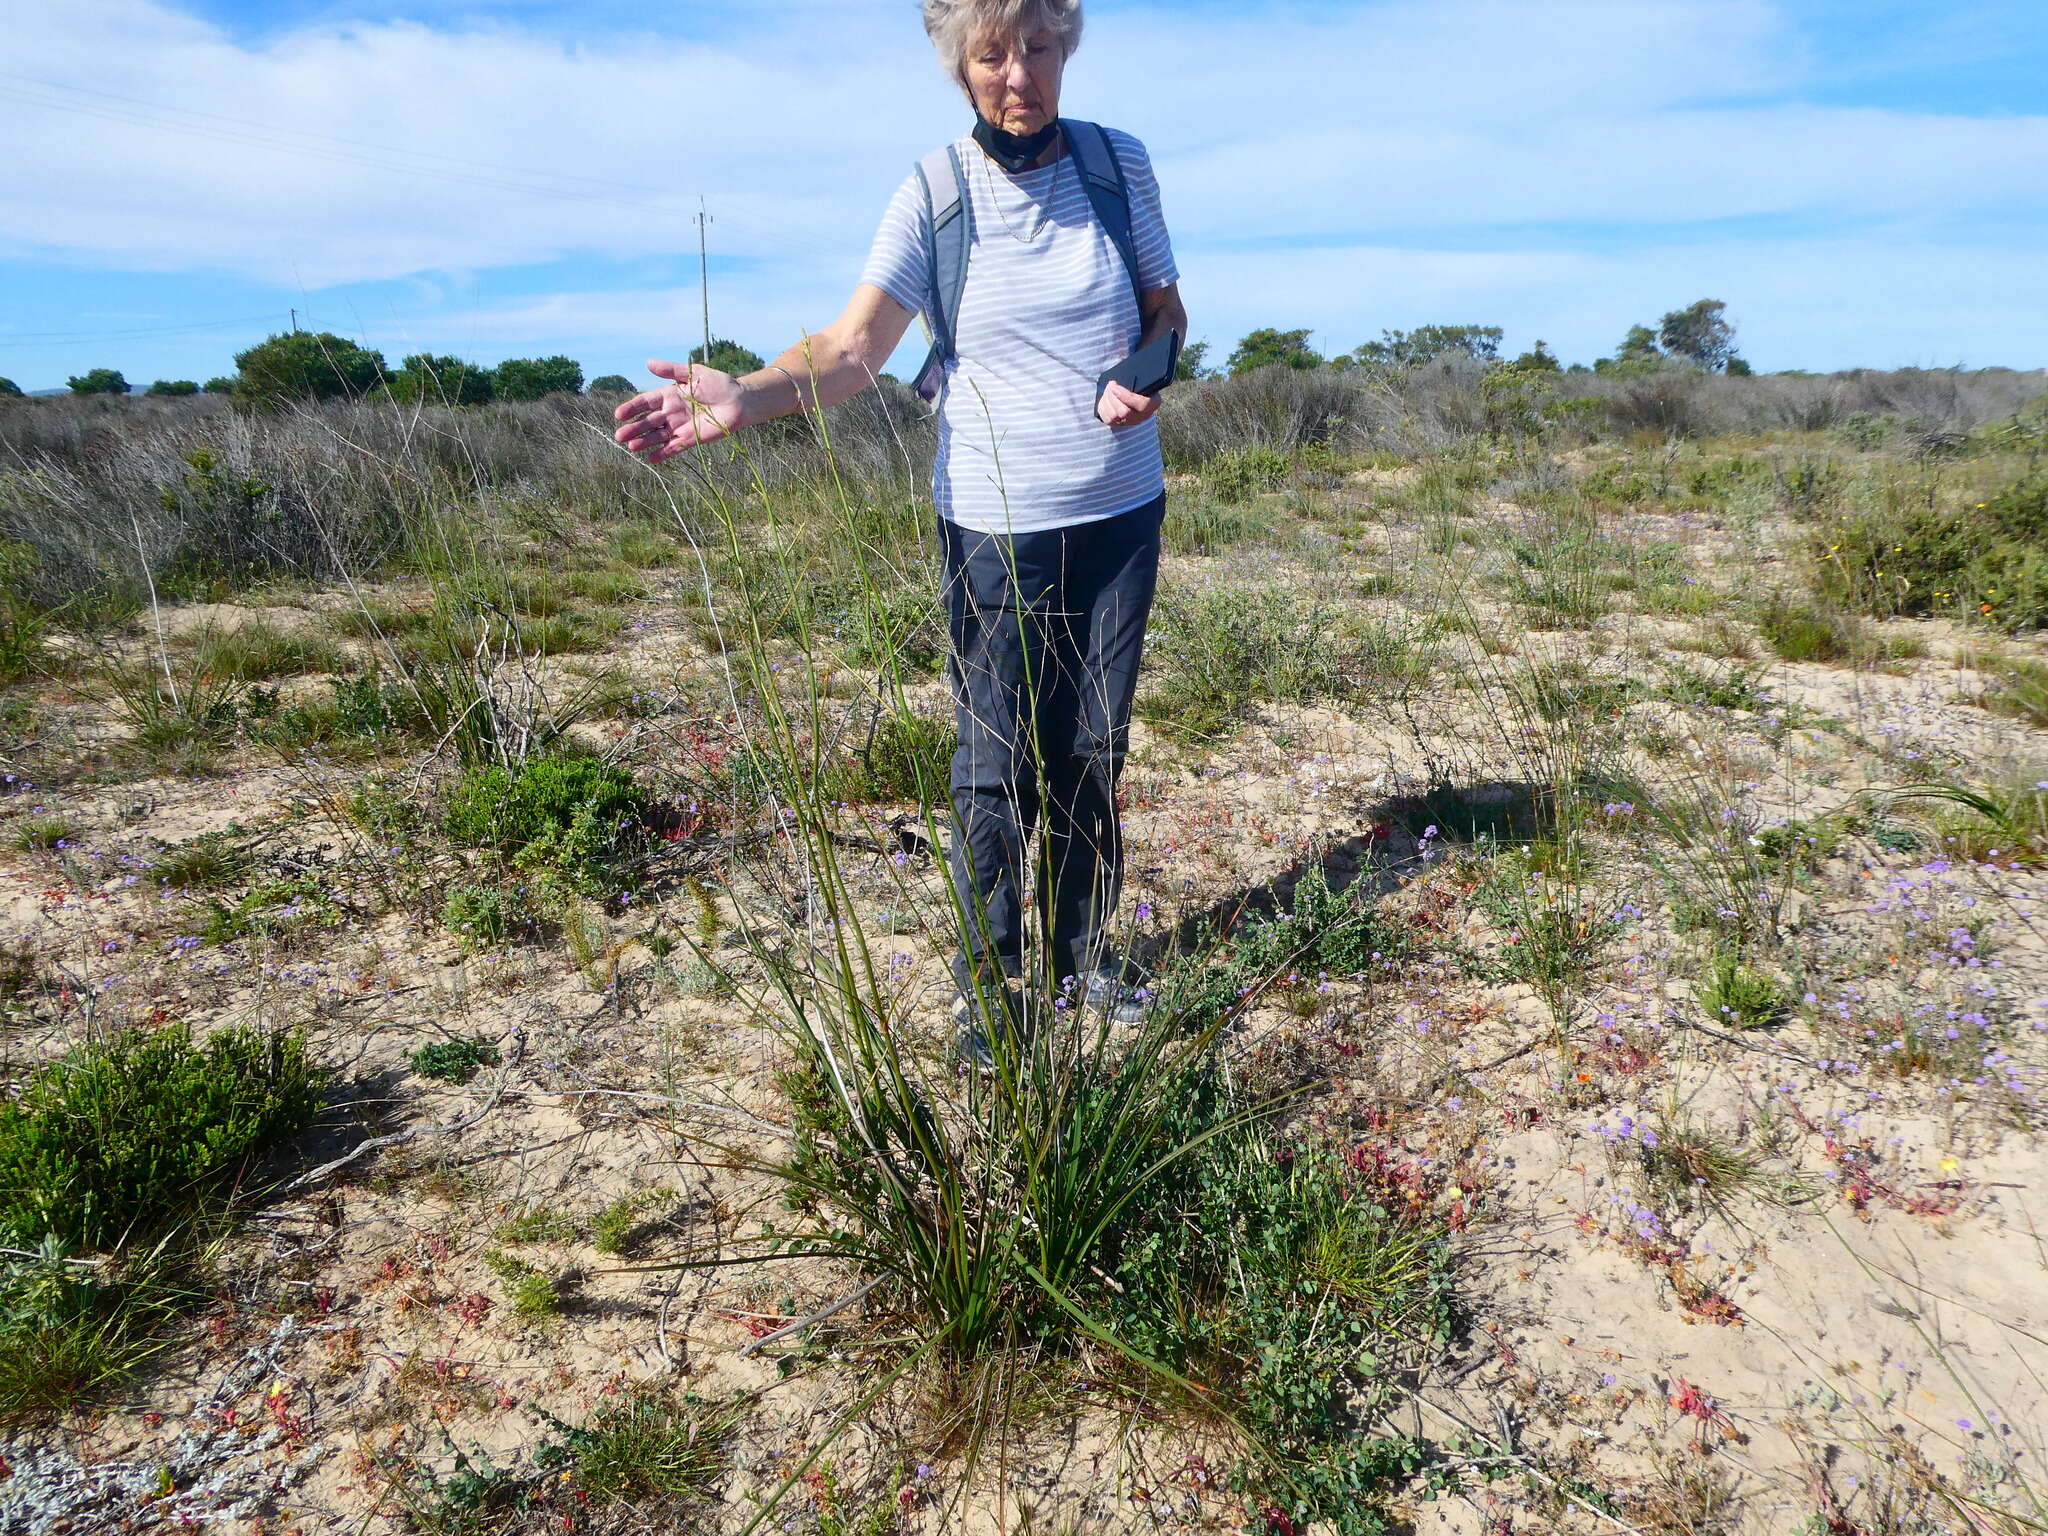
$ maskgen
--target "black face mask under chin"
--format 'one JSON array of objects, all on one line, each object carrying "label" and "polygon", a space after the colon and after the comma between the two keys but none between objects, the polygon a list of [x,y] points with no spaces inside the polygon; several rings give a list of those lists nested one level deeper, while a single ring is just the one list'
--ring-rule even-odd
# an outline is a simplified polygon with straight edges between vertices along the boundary
[{"label": "black face mask under chin", "polygon": [[1051,122],[1037,132],[1027,136],[1014,135],[998,127],[977,113],[972,137],[995,162],[1011,175],[1016,175],[1030,168],[1052,143],[1058,131],[1057,121]]}]

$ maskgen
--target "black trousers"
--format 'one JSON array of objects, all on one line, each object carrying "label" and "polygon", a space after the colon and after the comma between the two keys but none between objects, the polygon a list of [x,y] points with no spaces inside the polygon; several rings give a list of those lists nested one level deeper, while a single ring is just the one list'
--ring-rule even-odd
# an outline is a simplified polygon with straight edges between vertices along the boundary
[{"label": "black trousers", "polygon": [[1156,590],[1164,494],[1125,514],[1065,528],[1013,535],[982,534],[942,520],[944,593],[952,642],[951,677],[959,736],[950,778],[956,824],[950,872],[966,945],[955,963],[956,977],[1022,973],[1027,849],[1035,828],[1043,828],[1036,888],[1051,980],[1056,983],[1106,962],[1102,940],[1120,890],[1121,843],[1115,801],[1148,618]]}]

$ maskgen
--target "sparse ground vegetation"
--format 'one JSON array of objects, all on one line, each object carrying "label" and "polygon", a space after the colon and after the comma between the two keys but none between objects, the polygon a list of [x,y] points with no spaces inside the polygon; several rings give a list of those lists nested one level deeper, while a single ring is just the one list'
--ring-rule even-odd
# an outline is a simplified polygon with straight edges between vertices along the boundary
[{"label": "sparse ground vegetation", "polygon": [[983,998],[996,1070],[964,1074],[949,1054],[944,788],[952,741],[928,504],[929,427],[896,387],[654,473],[617,452],[555,358],[525,361],[486,389],[453,358],[411,357],[381,401],[287,348],[254,360],[270,391],[0,400],[0,798],[8,882],[0,965],[8,1098],[0,1110],[0,1525],[28,1529],[919,1533],[965,1531],[1986,1533],[2048,1530],[2042,1119],[2048,1111],[2048,530],[2041,375],[1936,372],[1752,378],[1658,366],[1657,350],[1725,356],[1712,309],[1694,305],[1596,375],[1497,359],[1484,327],[1396,333],[1333,368],[1283,330],[1167,399],[1168,547],[1125,784],[1124,950],[1154,1004],[1146,1024],[1114,1028],[1030,978],[1021,1035]]}]

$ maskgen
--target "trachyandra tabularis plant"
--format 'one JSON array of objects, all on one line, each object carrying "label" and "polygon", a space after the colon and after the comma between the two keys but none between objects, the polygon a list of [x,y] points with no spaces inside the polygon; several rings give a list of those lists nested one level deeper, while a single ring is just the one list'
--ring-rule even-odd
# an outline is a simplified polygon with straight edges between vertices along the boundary
[{"label": "trachyandra tabularis plant", "polygon": [[[996,1061],[992,1074],[956,1075],[943,1030],[928,1030],[861,918],[878,900],[915,914],[916,925],[941,953],[960,945],[976,915],[958,912],[942,884],[893,868],[881,882],[848,864],[848,850],[873,833],[832,797],[836,757],[856,744],[845,712],[823,687],[819,637],[806,614],[788,615],[786,578],[768,565],[801,543],[764,482],[749,505],[706,478],[697,485],[725,547],[699,549],[737,582],[731,606],[704,590],[721,635],[735,715],[745,721],[778,861],[798,872],[804,896],[778,946],[756,930],[756,950],[776,953],[769,983],[747,999],[790,1046],[800,1119],[796,1153],[762,1160],[819,1219],[789,1240],[790,1250],[845,1258],[881,1281],[890,1300],[914,1316],[930,1346],[958,1356],[1077,1328],[1074,1294],[1146,1182],[1192,1149],[1171,1130],[1176,1108],[1212,1066],[1212,1046],[1229,1010],[1156,1010],[1145,1025],[1115,1031],[1044,974],[1026,978],[1024,1010],[1037,1023],[1022,1039],[1009,1031],[999,998],[976,999]],[[840,478],[825,509],[866,617],[853,628],[867,637],[901,630],[890,604],[896,579],[883,568],[859,485]],[[932,850],[945,840],[943,759],[912,756],[914,820]],[[888,655],[863,706],[888,720],[915,721],[901,656]]]}]

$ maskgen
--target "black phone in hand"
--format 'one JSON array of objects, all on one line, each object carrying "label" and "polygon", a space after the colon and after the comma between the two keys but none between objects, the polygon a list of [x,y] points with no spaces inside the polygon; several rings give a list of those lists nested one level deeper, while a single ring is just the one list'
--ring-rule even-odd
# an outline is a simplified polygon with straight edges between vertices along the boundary
[{"label": "black phone in hand", "polygon": [[1170,329],[1103,373],[1098,377],[1097,403],[1113,380],[1141,396],[1156,396],[1174,381],[1182,339],[1178,330]]}]

